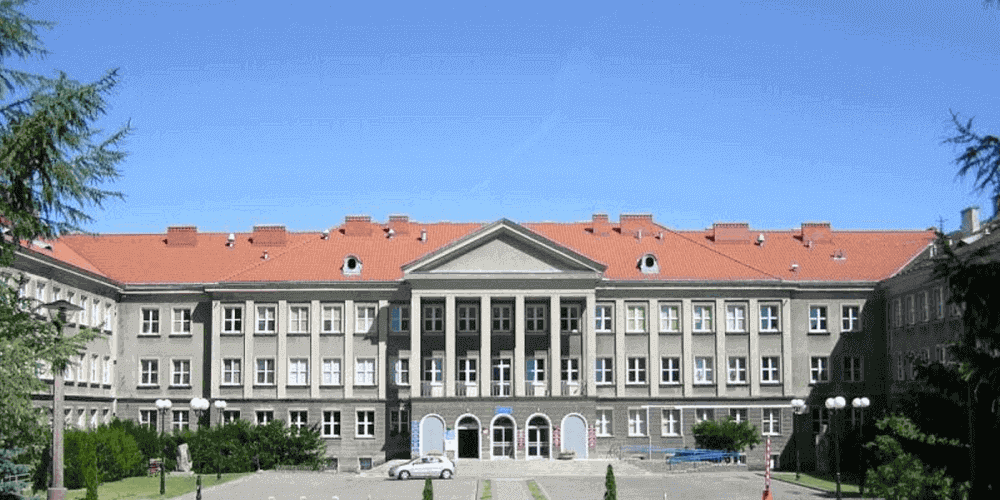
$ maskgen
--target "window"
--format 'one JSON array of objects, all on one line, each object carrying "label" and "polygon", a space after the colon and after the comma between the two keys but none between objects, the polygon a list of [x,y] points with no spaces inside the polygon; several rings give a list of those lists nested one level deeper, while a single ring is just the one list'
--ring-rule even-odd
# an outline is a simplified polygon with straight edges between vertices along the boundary
[{"label": "window", "polygon": [[404,358],[394,360],[393,375],[393,380],[396,385],[405,386],[409,385],[409,360]]},{"label": "window", "polygon": [[243,309],[239,307],[224,307],[223,328],[222,333],[242,333],[242,315]]},{"label": "window", "polygon": [[811,357],[811,363],[810,384],[829,382],[829,377],[828,358],[824,357]]},{"label": "window", "polygon": [[564,382],[575,383],[579,382],[579,358],[561,358],[561,365],[562,379]]},{"label": "window", "polygon": [[546,310],[545,306],[539,305],[527,305],[525,308],[525,329],[527,333],[544,333],[546,329],[546,323],[545,318]]},{"label": "window", "polygon": [[774,383],[780,383],[780,357],[776,356],[765,356],[761,358],[761,384]]},{"label": "window", "polygon": [[309,324],[309,306],[289,306],[289,328],[288,333],[308,333],[310,329]]},{"label": "window", "polygon": [[322,309],[322,331],[325,333],[343,333],[343,307],[339,305],[325,305]]},{"label": "window", "polygon": [[780,435],[780,409],[774,408],[764,408],[762,416],[762,426],[764,435]]},{"label": "window", "polygon": [[647,332],[646,323],[646,306],[643,304],[628,304],[626,307],[626,332],[633,333]]},{"label": "window", "polygon": [[275,385],[275,360],[272,358],[261,358],[257,359],[256,376],[256,384],[261,385]]},{"label": "window", "polygon": [[273,306],[259,306],[256,308],[257,312],[257,326],[256,331],[259,333],[275,333],[276,329],[276,308]]},{"label": "window", "polygon": [[464,304],[456,306],[458,315],[457,320],[457,331],[464,333],[472,333],[478,331],[478,306],[471,304]]},{"label": "window", "polygon": [[935,288],[935,302],[936,318],[940,319],[944,318],[945,314],[944,299],[944,292],[942,287]]},{"label": "window", "polygon": [[44,303],[46,302],[45,297],[46,284],[40,282],[36,284],[35,293],[35,297],[38,302]]},{"label": "window", "polygon": [[821,408],[813,407],[811,411],[812,413],[812,423],[813,427],[812,430],[815,435],[825,431],[828,427],[829,423],[829,416],[827,408]]},{"label": "window", "polygon": [[810,306],[809,331],[812,332],[827,332],[827,308],[824,306]]},{"label": "window", "polygon": [[104,318],[103,322],[105,330],[113,330],[111,321],[111,317],[112,305],[107,303],[106,302],[104,309]]},{"label": "window", "polygon": [[340,437],[341,431],[341,415],[340,411],[323,411],[322,437]]},{"label": "window", "polygon": [[140,361],[141,368],[140,385],[143,386],[158,386],[158,360],[154,359],[144,359]]},{"label": "window", "polygon": [[266,411],[256,411],[256,421],[257,425],[265,425],[274,420],[273,411],[268,410]]},{"label": "window", "polygon": [[104,358],[102,380],[103,385],[109,385],[111,382],[111,372],[112,362],[110,356],[105,356]]},{"label": "window", "polygon": [[893,322],[893,326],[898,327],[902,326],[902,318],[901,299],[897,298],[893,303],[894,318]]},{"label": "window", "polygon": [[660,331],[675,333],[680,331],[680,309],[679,305],[673,304],[660,304]]},{"label": "window", "polygon": [[401,305],[391,307],[390,326],[392,332],[408,332],[410,328],[410,311],[409,306]]},{"label": "window", "polygon": [[760,306],[760,330],[763,332],[775,332],[779,331],[779,306],[775,304],[764,304]]},{"label": "window", "polygon": [[860,331],[860,310],[859,306],[850,305],[842,306],[842,331],[847,332]]},{"label": "window", "polygon": [[601,304],[595,307],[595,331],[600,332],[609,332],[613,331],[613,305]]},{"label": "window", "polygon": [[696,332],[709,332],[713,331],[712,314],[713,307],[709,305],[695,305],[693,311],[693,330]]},{"label": "window", "polygon": [[709,420],[714,420],[714,410],[709,408],[697,408],[696,411],[696,422],[698,423]]},{"label": "window", "polygon": [[907,320],[908,324],[913,325],[916,321],[916,317],[915,298],[912,294],[907,296]]},{"label": "window", "polygon": [[172,323],[173,327],[172,334],[191,335],[191,309],[187,308],[174,308],[172,312],[173,316]]},{"label": "window", "polygon": [[666,384],[680,384],[681,382],[680,376],[681,372],[680,365],[680,357],[665,357],[661,359],[661,383]]},{"label": "window", "polygon": [[91,318],[92,326],[97,327],[101,327],[100,314],[100,304],[97,298],[92,301],[91,308]]},{"label": "window", "polygon": [[328,358],[322,360],[322,385],[341,385],[341,362],[339,358]]},{"label": "window", "polygon": [[595,358],[595,376],[597,384],[610,384],[614,383],[612,358]]},{"label": "window", "polygon": [[905,369],[904,358],[901,353],[896,355],[897,364],[896,362],[897,368],[896,380],[900,381],[905,381]]},{"label": "window", "polygon": [[646,358],[642,357],[629,357],[627,360],[627,374],[626,383],[631,384],[646,384]]},{"label": "window", "polygon": [[190,360],[173,360],[172,365],[172,373],[171,386],[190,386],[191,378]]},{"label": "window", "polygon": [[96,353],[91,356],[90,373],[90,382],[93,384],[97,384],[99,381],[99,368],[100,358]]},{"label": "window", "polygon": [[443,372],[442,368],[443,362],[442,358],[428,358],[424,360],[423,381],[438,385],[442,383],[443,377]]},{"label": "window", "polygon": [[[81,296],[80,303],[81,310],[79,312],[79,323],[82,325],[88,325],[88,319],[87,315],[88,311],[87,309],[88,303],[87,297]],[[19,291],[19,296],[24,298],[24,286],[22,283],[22,287]]]},{"label": "window", "polygon": [[139,415],[139,422],[141,426],[144,426],[157,431],[157,410],[140,410]]},{"label": "window", "polygon": [[77,421],[76,426],[80,429],[84,429],[85,427],[85,409],[82,409],[82,408],[77,410]]},{"label": "window", "polygon": [[73,373],[74,367],[74,362],[68,362],[64,371],[64,382],[72,382],[74,379]]},{"label": "window", "polygon": [[241,417],[241,412],[238,410],[223,410],[223,424],[233,423],[239,421]]},{"label": "window", "polygon": [[730,416],[734,421],[738,423],[743,422],[748,420],[748,410],[744,408],[735,408],[730,410]]},{"label": "window", "polygon": [[175,431],[187,429],[189,428],[190,419],[189,418],[189,410],[175,410],[171,413],[173,414],[172,425],[172,429]]},{"label": "window", "polygon": [[375,412],[370,410],[360,410],[356,412],[357,417],[356,424],[356,437],[374,437],[375,433]]},{"label": "window", "polygon": [[444,316],[443,307],[439,305],[430,305],[424,307],[424,315],[423,319],[425,332],[433,332],[438,333],[444,331]]},{"label": "window", "polygon": [[694,384],[710,384],[714,382],[713,371],[713,357],[695,357],[695,375]]},{"label": "window", "polygon": [[371,331],[375,323],[376,315],[376,306],[370,305],[358,304],[356,307],[356,318],[355,333],[361,334],[368,333]]},{"label": "window", "polygon": [[540,383],[545,381],[545,358],[538,357],[540,358],[530,358],[526,359],[526,381]]},{"label": "window", "polygon": [[492,308],[492,330],[496,332],[511,332],[511,307],[507,305],[494,305]]},{"label": "window", "polygon": [[461,358],[457,360],[458,364],[457,378],[458,382],[467,383],[475,383],[477,379],[477,360],[470,358]]},{"label": "window", "polygon": [[61,288],[53,286],[53,301],[57,301],[62,299],[62,292]]},{"label": "window", "polygon": [[646,409],[628,409],[629,416],[628,421],[629,425],[628,432],[629,436],[646,436],[646,423],[644,420]]},{"label": "window", "polygon": [[930,313],[929,294],[927,291],[923,291],[920,295],[920,302],[921,320],[924,322],[928,322],[930,319]]},{"label": "window", "polygon": [[287,385],[296,385],[303,386],[309,384],[308,365],[308,359],[304,358],[293,358],[289,360],[288,367],[288,378]]},{"label": "window", "polygon": [[843,381],[848,382],[859,382],[863,381],[863,377],[862,358],[858,357],[843,357]]},{"label": "window", "polygon": [[141,310],[142,320],[142,334],[151,335],[155,335],[159,334],[159,309],[150,309],[144,308]]},{"label": "window", "polygon": [[598,436],[611,436],[613,427],[612,424],[612,409],[596,409],[597,416],[595,420],[595,434]]},{"label": "window", "polygon": [[232,358],[223,360],[223,385],[238,385],[242,383],[241,372],[241,359]]},{"label": "window", "polygon": [[289,412],[289,427],[295,427],[297,431],[308,425],[308,412],[303,410],[293,410]]},{"label": "window", "polygon": [[739,304],[728,304],[726,307],[726,332],[746,332],[746,306]]},{"label": "window", "polygon": [[86,382],[86,357],[84,354],[80,354],[78,357],[77,367],[78,365],[77,374],[77,382],[81,384]]},{"label": "window", "polygon": [[376,382],[375,373],[376,367],[375,362],[375,358],[358,358],[356,361],[356,375],[354,385],[363,386],[373,386]]},{"label": "window", "polygon": [[389,430],[390,434],[405,434],[409,432],[410,426],[408,414],[408,410],[404,408],[396,408],[390,410],[390,426]]},{"label": "window", "polygon": [[359,457],[358,460],[359,466],[359,470],[371,470],[372,468],[373,462],[371,457]]},{"label": "window", "polygon": [[677,409],[662,409],[661,426],[661,435],[666,436],[681,436],[681,410]]},{"label": "window", "polygon": [[574,305],[560,306],[560,328],[562,332],[579,332],[580,326],[580,308]]},{"label": "window", "polygon": [[747,383],[747,374],[746,357],[730,357],[729,360],[728,372],[727,373],[728,377],[727,381],[731,384],[743,384]]}]

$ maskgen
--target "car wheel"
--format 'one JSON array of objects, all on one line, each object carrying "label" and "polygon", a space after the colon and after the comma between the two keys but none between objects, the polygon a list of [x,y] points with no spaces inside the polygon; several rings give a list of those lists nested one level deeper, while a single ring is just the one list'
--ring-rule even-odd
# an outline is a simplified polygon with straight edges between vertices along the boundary
[{"label": "car wheel", "polygon": [[452,476],[452,472],[449,470],[444,470],[443,472],[442,470],[441,477],[443,479],[450,479]]},{"label": "car wheel", "polygon": [[398,478],[401,480],[405,480],[409,478],[410,477],[410,473],[406,471],[403,471],[399,473]]}]

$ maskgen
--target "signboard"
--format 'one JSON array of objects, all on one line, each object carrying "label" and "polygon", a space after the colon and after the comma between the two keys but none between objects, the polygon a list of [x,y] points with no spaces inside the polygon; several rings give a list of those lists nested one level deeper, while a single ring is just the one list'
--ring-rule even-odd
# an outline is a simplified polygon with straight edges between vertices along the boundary
[{"label": "signboard", "polygon": [[596,449],[596,429],[593,425],[588,428],[588,447],[592,450]]},{"label": "signboard", "polygon": [[456,433],[454,429],[449,429],[446,431],[445,438],[447,440],[455,440],[456,438]]},{"label": "signboard", "polygon": [[420,442],[419,441],[419,421],[413,420],[411,423],[411,453],[419,453]]},{"label": "signboard", "polygon": [[554,445],[558,450],[561,445],[561,434],[560,429],[558,426],[554,426],[553,429],[553,443]]},{"label": "signboard", "polygon": [[495,407],[495,413],[497,414],[501,414],[512,415],[512,407]]},{"label": "signboard", "polygon": [[525,446],[525,441],[524,430],[522,429],[518,429],[517,438],[517,446],[518,450],[523,450]]}]

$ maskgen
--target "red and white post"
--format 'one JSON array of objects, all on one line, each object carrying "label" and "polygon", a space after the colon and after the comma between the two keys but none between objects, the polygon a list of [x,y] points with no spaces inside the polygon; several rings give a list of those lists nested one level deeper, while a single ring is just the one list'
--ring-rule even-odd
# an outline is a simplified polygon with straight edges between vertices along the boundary
[{"label": "red and white post", "polygon": [[771,442],[770,437],[766,437],[765,456],[765,484],[762,496],[762,500],[774,500],[770,490],[771,482]]}]

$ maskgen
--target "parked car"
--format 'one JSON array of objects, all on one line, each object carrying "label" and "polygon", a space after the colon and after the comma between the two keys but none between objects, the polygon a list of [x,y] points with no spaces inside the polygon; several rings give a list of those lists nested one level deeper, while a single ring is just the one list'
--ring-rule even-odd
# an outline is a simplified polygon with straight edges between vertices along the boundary
[{"label": "parked car", "polygon": [[443,479],[450,479],[455,475],[456,469],[456,464],[445,456],[435,455],[430,455],[417,458],[403,464],[389,468],[388,474],[390,478],[396,478],[402,480],[412,477],[439,477]]}]

